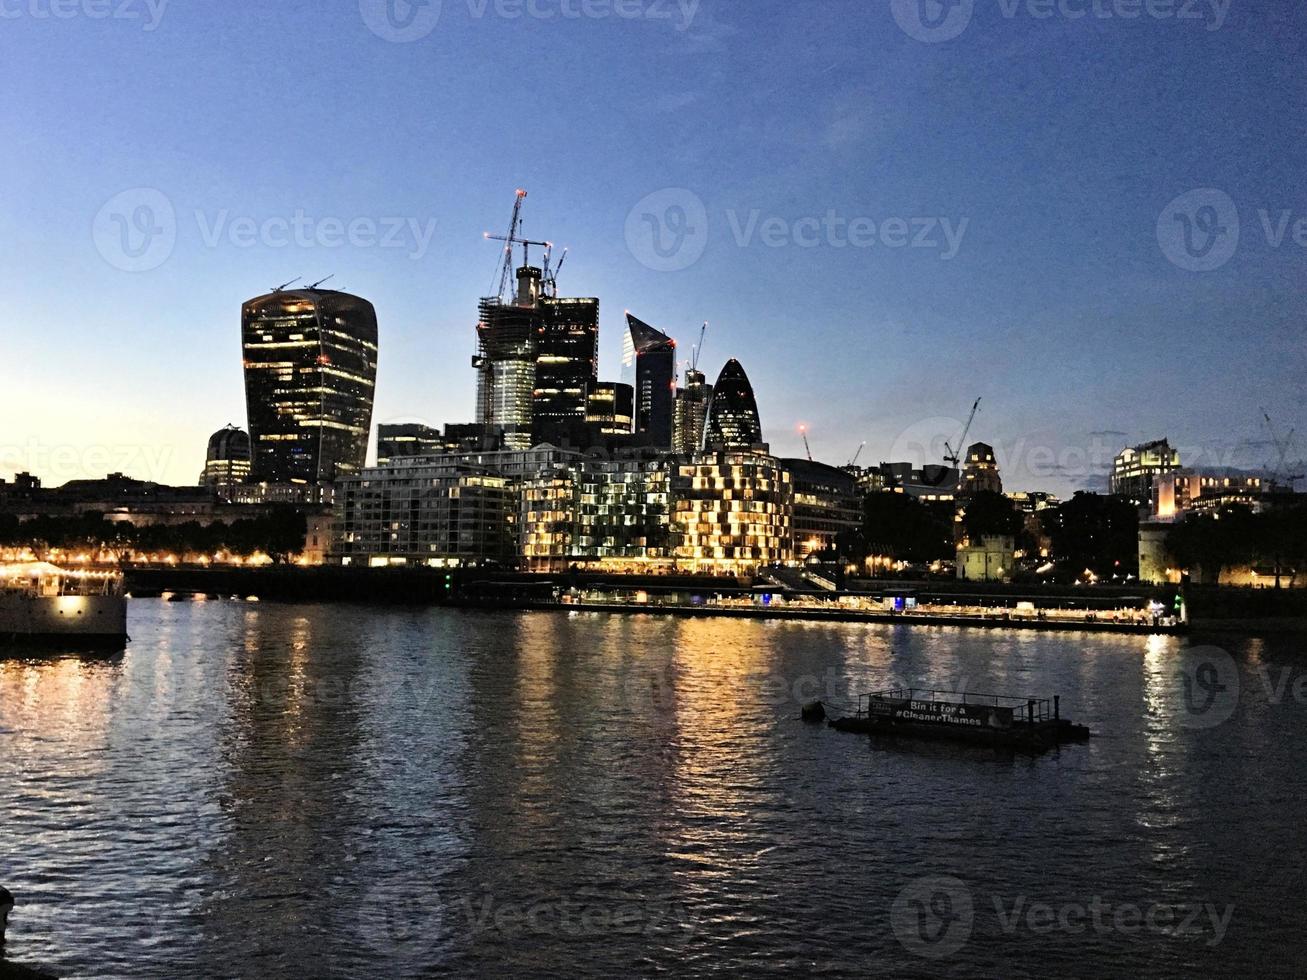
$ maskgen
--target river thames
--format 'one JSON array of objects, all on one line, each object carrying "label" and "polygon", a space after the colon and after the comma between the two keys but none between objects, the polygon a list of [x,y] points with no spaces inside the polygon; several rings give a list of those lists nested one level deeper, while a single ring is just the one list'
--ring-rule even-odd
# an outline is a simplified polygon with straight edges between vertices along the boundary
[{"label": "river thames", "polygon": [[[1307,662],[1300,640],[1180,639],[895,626],[201,601],[133,600],[128,651],[110,659],[4,654],[0,668],[0,879],[17,896],[6,957],[71,976],[796,975],[1170,977],[1303,975],[1307,773],[1299,755],[1307,729]],[[877,741],[798,721],[801,703],[901,685],[1051,697],[1096,737],[1037,758],[951,744]]]}]

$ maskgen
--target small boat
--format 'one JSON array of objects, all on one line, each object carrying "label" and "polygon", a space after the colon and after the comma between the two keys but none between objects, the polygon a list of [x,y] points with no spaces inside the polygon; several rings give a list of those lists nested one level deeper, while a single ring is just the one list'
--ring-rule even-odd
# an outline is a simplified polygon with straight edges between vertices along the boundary
[{"label": "small boat", "polygon": [[860,695],[856,709],[852,714],[834,718],[828,724],[837,730],[872,735],[965,741],[1037,752],[1042,752],[1061,744],[1087,741],[1090,736],[1089,728],[1061,718],[1059,696],[1050,699],[912,689],[889,690]]},{"label": "small boat", "polygon": [[22,562],[0,565],[0,644],[38,645],[50,643],[69,648],[122,649],[127,642],[126,613],[127,602],[122,574],[116,571],[70,570],[45,562]]}]

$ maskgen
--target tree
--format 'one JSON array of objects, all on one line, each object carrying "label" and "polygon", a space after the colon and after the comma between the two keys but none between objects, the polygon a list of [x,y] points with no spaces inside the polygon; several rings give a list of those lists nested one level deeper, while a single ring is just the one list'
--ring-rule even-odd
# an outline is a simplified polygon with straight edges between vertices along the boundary
[{"label": "tree", "polygon": [[874,555],[912,561],[928,561],[953,557],[951,506],[948,514],[931,508],[905,494],[893,492],[874,492],[864,497],[863,520],[860,540],[855,544],[862,549],[860,557]]},{"label": "tree", "polygon": [[965,503],[963,526],[969,541],[977,542],[986,535],[1001,535],[1015,538],[1019,536],[1024,526],[1024,517],[1009,498],[992,491],[982,491],[969,497]]},{"label": "tree", "polygon": [[1071,500],[1041,512],[1041,519],[1045,529],[1052,541],[1054,557],[1075,573],[1087,568],[1099,575],[1124,574],[1138,574],[1138,511],[1130,501],[1120,497],[1078,491]]}]

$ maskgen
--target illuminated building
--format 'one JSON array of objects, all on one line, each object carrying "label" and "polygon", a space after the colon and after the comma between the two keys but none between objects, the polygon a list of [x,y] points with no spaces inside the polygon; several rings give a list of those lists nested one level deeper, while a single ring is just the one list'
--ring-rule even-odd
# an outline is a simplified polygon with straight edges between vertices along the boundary
[{"label": "illuminated building", "polygon": [[628,313],[627,318],[630,337],[636,358],[635,409],[634,430],[640,443],[661,448],[672,447],[673,423],[673,406],[675,379],[675,341],[660,331]]},{"label": "illuminated building", "polygon": [[674,553],[679,570],[697,573],[724,574],[748,574],[767,564],[791,561],[793,554],[793,490],[789,473],[777,459],[759,452],[717,450],[696,454],[677,466],[672,483],[673,522],[677,537]]},{"label": "illuminated building", "polygon": [[989,582],[1005,581],[1010,579],[1015,565],[1015,542],[1013,537],[1001,535],[985,535],[978,544],[974,543],[959,545],[956,554],[956,574],[958,579]]},{"label": "illuminated building", "polygon": [[793,489],[793,508],[792,529],[795,557],[802,560],[815,553],[834,549],[839,535],[858,530],[862,522],[861,499],[854,476],[836,467],[800,458],[779,460],[789,472]]},{"label": "illuminated building", "polygon": [[226,496],[233,487],[248,481],[251,470],[251,447],[249,435],[243,430],[233,425],[229,425],[211,435],[207,446],[205,467],[199,481],[200,485],[214,489],[220,497]]},{"label": "illuminated building", "polygon": [[372,303],[342,292],[311,288],[275,291],[244,303],[242,311],[242,341],[247,408],[252,455],[251,480],[256,483],[311,485],[329,483],[364,466],[368,445],[377,367],[377,321]]},{"label": "illuminated building", "polygon": [[1002,493],[1002,484],[993,449],[989,444],[977,442],[968,447],[963,465],[958,491],[959,495],[967,496],[983,492]]},{"label": "illuminated building", "polygon": [[595,298],[561,298],[545,296],[540,299],[541,318],[537,328],[536,363],[533,396],[533,443],[561,443],[577,432],[587,413],[586,392],[596,382],[598,362],[599,301]]},{"label": "illuminated building", "polygon": [[662,570],[671,568],[674,532],[670,522],[670,465],[664,460],[607,460],[589,459],[545,473],[523,485],[522,540],[523,568],[532,571],[556,571],[580,564],[613,572]]},{"label": "illuminated building", "polygon": [[1150,518],[1156,521],[1174,521],[1191,512],[1212,513],[1232,505],[1244,506],[1255,512],[1260,512],[1267,503],[1274,500],[1274,496],[1266,494],[1264,481],[1261,477],[1240,473],[1205,473],[1190,469],[1182,469],[1170,473],[1159,475],[1154,479]]},{"label": "illuminated building", "polygon": [[597,427],[602,434],[628,434],[632,431],[634,398],[634,391],[630,385],[614,382],[592,381],[587,388],[585,421],[589,424]]},{"label": "illuminated building", "polygon": [[531,446],[538,343],[543,321],[539,303],[542,272],[539,268],[525,266],[517,270],[517,294],[511,304],[494,297],[481,300],[477,327],[478,351],[472,362],[477,374],[477,397],[476,420],[479,424],[503,428],[505,447],[515,450],[527,449]]},{"label": "illuminated building", "polygon": [[434,455],[446,451],[445,438],[439,429],[416,423],[382,424],[378,426],[377,449],[377,466],[387,466],[393,459]]},{"label": "illuminated building", "polygon": [[959,479],[959,470],[937,464],[928,464],[919,469],[914,468],[911,462],[883,462],[874,468],[868,468],[858,479],[859,488],[865,493],[879,490],[902,493],[919,501],[929,503],[954,501]]},{"label": "illuminated building", "polygon": [[515,563],[519,548],[519,518],[522,483],[581,459],[579,453],[546,446],[523,450],[466,451],[432,456],[392,457],[388,465],[369,468],[338,483],[331,560],[353,565]]},{"label": "illuminated building", "polygon": [[704,444],[706,449],[748,449],[763,445],[760,418],[752,386],[741,364],[732,358],[724,366],[714,387],[708,411]]},{"label": "illuminated building", "polygon": [[690,369],[686,373],[684,386],[677,391],[674,402],[672,450],[681,454],[697,452],[703,448],[703,439],[708,407],[713,391],[712,386],[706,383],[706,376],[698,370]]},{"label": "illuminated building", "polygon": [[1125,449],[1115,457],[1110,480],[1110,492],[1128,499],[1139,507],[1151,505],[1155,481],[1157,477],[1176,472],[1180,467],[1179,453],[1170,447],[1166,438]]}]

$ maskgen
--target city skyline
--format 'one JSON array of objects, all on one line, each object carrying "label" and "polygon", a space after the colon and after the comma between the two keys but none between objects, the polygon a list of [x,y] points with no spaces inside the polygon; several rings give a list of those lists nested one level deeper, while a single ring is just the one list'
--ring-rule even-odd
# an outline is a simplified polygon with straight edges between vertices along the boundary
[{"label": "city skyline", "polygon": [[[887,9],[838,4],[819,10],[703,3],[685,30],[660,22],[513,19],[448,5],[437,30],[411,43],[387,43],[349,5],[312,19],[285,10],[245,14],[259,30],[294,31],[356,60],[351,84],[369,81],[400,123],[384,132],[335,76],[313,68],[267,112],[240,89],[225,120],[193,122],[183,64],[201,53],[233,66],[255,49],[226,22],[230,46],[210,51],[206,11],[169,6],[154,30],[116,20],[15,18],[6,28],[43,46],[17,46],[10,65],[16,105],[0,153],[22,206],[5,215],[6,321],[23,326],[2,371],[7,410],[0,478],[28,469],[50,484],[119,470],[173,484],[193,483],[209,435],[227,422],[245,424],[233,311],[241,301],[293,276],[322,277],[377,304],[381,349],[374,423],[468,419],[471,306],[485,291],[497,256],[478,237],[500,227],[514,186],[531,188],[524,232],[571,246],[562,292],[603,299],[599,377],[616,378],[622,309],[639,310],[685,344],[708,319],[707,373],[734,356],[747,366],[775,452],[800,456],[804,423],[817,458],[843,464],[865,439],[864,460],[936,462],[925,449],[958,430],[975,395],[986,399],[976,426],[1014,489],[1103,488],[1106,464],[1122,447],[1168,436],[1187,465],[1257,469],[1275,458],[1260,410],[1265,405],[1281,431],[1304,428],[1303,253],[1295,229],[1304,207],[1291,188],[1304,151],[1283,134],[1302,91],[1289,41],[1301,25],[1297,11],[1231,9],[1219,26],[1156,20],[1090,23],[977,13],[961,36],[934,44],[911,36]],[[474,82],[457,79],[426,109],[415,95],[505,40],[519,48],[529,81],[554,84],[567,103],[542,110],[606,132],[650,81],[638,58],[682,57],[691,78],[593,146],[547,132],[526,151],[514,131],[482,136],[483,121],[456,103]],[[1181,268],[1160,225],[1174,201],[1212,187],[1232,202],[1243,233],[1237,250],[1214,269]],[[289,140],[268,143],[278,112],[306,111],[317,97],[334,99],[347,140],[325,164]],[[114,246],[145,202],[173,220],[165,260],[135,273]],[[75,62],[114,84],[112,110],[101,120],[50,75]],[[581,35],[609,86],[578,102],[589,73],[556,64],[550,53]],[[1081,67],[1087,90],[1044,97],[1037,81],[1055,60]],[[1017,168],[1009,152],[1035,122],[1061,134]],[[93,161],[47,120],[83,118],[78,138],[105,148]],[[373,241],[320,244],[359,219],[374,224]],[[828,43],[816,53],[786,39],[804,24],[821,27]],[[645,214],[660,220],[664,255],[639,234]],[[878,222],[873,246],[850,246],[859,218]],[[964,81],[988,80],[993,105],[975,104]],[[1184,111],[1149,94],[1185,84]],[[58,113],[34,113],[38,91],[50,93]],[[910,238],[928,229],[939,248],[910,248]],[[906,224],[909,245],[894,246],[895,219]],[[183,148],[174,137],[190,120],[195,136]],[[305,245],[294,244],[298,215],[307,219]],[[761,150],[773,154],[766,174],[751,160]],[[619,172],[611,139],[626,139]],[[1238,117],[1238,133],[1208,123]],[[61,394],[33,412],[43,391]]]}]

